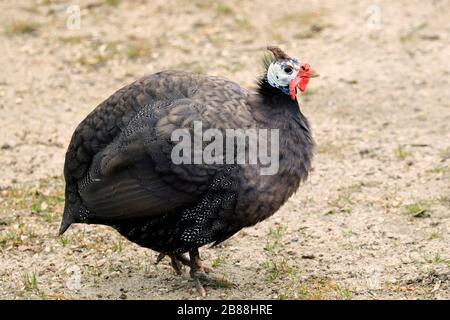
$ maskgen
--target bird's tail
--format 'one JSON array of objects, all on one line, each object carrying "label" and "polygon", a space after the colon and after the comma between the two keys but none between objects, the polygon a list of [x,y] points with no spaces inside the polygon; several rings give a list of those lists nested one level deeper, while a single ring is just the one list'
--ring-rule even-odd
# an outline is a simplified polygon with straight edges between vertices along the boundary
[{"label": "bird's tail", "polygon": [[74,223],[88,223],[88,217],[89,213],[88,209],[83,206],[81,199],[77,193],[69,192],[66,191],[65,204],[64,211],[59,231],[59,235],[61,235]]},{"label": "bird's tail", "polygon": [[75,219],[71,213],[71,210],[67,208],[67,204],[66,204],[63,215],[59,231],[59,233],[57,234],[61,235],[69,228],[71,224],[75,222]]}]

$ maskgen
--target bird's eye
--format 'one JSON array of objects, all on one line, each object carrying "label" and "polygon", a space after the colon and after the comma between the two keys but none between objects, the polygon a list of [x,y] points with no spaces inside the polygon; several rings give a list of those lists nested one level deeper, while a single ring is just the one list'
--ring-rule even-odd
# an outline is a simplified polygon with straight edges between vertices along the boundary
[{"label": "bird's eye", "polygon": [[287,66],[284,68],[284,72],[288,74],[291,74],[293,72],[293,68],[289,66]]}]

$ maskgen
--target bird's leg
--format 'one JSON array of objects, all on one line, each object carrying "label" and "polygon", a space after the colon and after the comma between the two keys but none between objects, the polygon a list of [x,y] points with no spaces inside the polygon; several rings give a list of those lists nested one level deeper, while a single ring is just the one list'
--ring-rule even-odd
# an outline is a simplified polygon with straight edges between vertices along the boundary
[{"label": "bird's leg", "polygon": [[214,271],[212,268],[203,264],[201,259],[199,253],[198,249],[194,249],[189,252],[190,259],[191,263],[191,268],[192,266],[192,262],[195,266],[196,270],[205,273],[209,273]]},{"label": "bird's leg", "polygon": [[[171,265],[175,271],[177,275],[181,275],[182,271],[183,265],[190,266],[190,260],[182,254],[178,254],[176,255],[167,255],[170,257],[171,261]],[[157,265],[166,255],[167,254],[161,253],[160,253],[157,258],[157,259],[155,263]]]},{"label": "bird's leg", "polygon": [[224,286],[229,287],[233,284],[222,275],[213,274],[213,269],[203,264],[200,258],[198,249],[193,250],[189,251],[190,261],[190,275],[194,282],[198,292],[202,297],[206,297],[206,291],[202,285],[201,281],[208,282],[220,286]]},{"label": "bird's leg", "polygon": [[156,265],[158,265],[166,255],[167,254],[161,253],[157,256],[157,258],[155,264]]},{"label": "bird's leg", "polygon": [[171,256],[171,265],[175,271],[177,275],[181,275],[182,273],[182,267],[183,267],[180,261],[175,258],[176,257]]},{"label": "bird's leg", "polygon": [[173,256],[180,262],[184,265],[186,266],[190,266],[191,262],[190,262],[189,258],[188,258],[182,254],[178,254],[178,255]]},{"label": "bird's leg", "polygon": [[177,274],[180,275],[182,274],[182,269],[184,265],[189,266],[190,266],[190,260],[182,254],[178,254],[176,255],[170,255],[171,260],[171,264]]}]

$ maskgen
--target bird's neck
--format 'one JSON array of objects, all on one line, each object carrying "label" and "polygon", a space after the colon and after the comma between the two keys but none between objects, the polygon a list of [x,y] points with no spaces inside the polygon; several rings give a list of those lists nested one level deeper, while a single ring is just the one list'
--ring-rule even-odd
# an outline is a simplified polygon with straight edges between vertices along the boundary
[{"label": "bird's neck", "polygon": [[258,92],[261,97],[266,103],[275,107],[282,105],[289,105],[298,108],[297,100],[292,100],[289,94],[289,88],[276,88],[271,85],[268,81],[265,75],[258,80]]},{"label": "bird's neck", "polygon": [[[279,89],[271,86],[268,82],[265,76],[258,81],[257,99],[258,103],[255,104],[256,108],[261,116],[258,120],[265,123],[269,126],[280,128],[281,130],[294,135],[299,135],[298,139],[304,139],[308,141],[312,141],[311,133],[309,128],[309,124],[306,118],[302,113],[297,99],[292,100],[290,96],[284,93]],[[295,127],[297,130],[291,130]]]}]

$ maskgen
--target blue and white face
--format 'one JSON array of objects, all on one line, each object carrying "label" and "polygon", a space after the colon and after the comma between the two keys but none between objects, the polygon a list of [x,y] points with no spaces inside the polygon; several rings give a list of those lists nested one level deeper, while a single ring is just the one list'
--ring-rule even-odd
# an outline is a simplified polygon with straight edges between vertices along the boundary
[{"label": "blue and white face", "polygon": [[294,80],[300,70],[301,64],[297,59],[291,58],[286,59],[278,59],[273,61],[269,66],[267,73],[267,79],[270,85],[274,87],[279,88],[288,87],[291,81]]},{"label": "blue and white face", "polygon": [[302,92],[305,90],[310,78],[319,76],[317,72],[306,63],[301,63],[298,59],[292,58],[281,50],[279,47],[273,46],[269,46],[266,48],[273,53],[275,58],[268,67],[267,74],[267,81],[271,86],[279,89],[284,93],[290,96],[292,100],[296,100],[297,87]]}]

